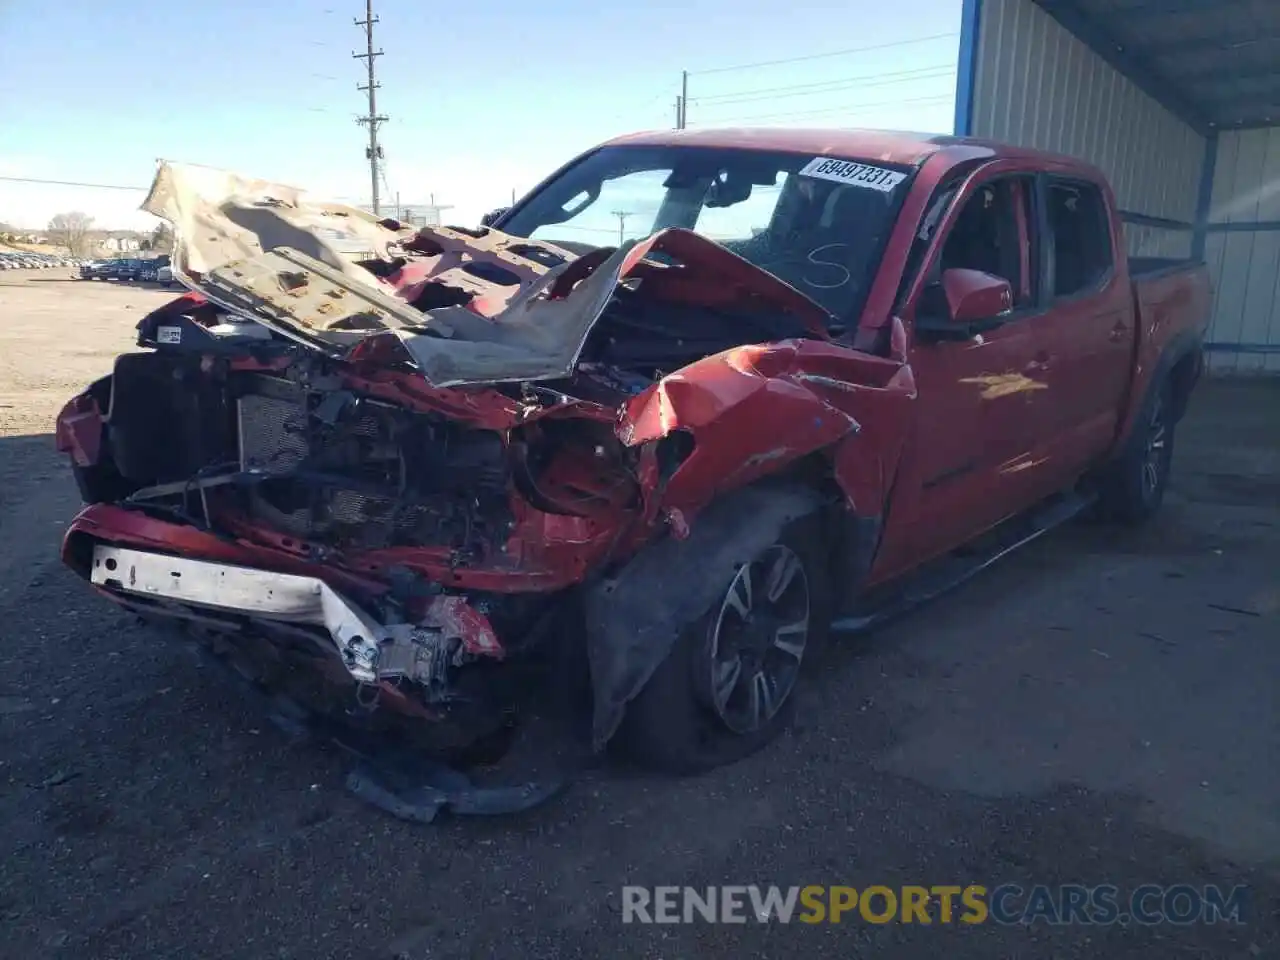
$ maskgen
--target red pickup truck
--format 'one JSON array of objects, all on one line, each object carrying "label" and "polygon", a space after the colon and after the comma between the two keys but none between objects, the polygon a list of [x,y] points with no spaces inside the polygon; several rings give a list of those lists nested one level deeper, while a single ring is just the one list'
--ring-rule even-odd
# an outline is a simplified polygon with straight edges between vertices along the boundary
[{"label": "red pickup truck", "polygon": [[[173,268],[192,292],[141,320],[138,351],[65,406],[56,427],[87,504],[65,535],[63,560],[108,598],[147,617],[186,626],[262,685],[308,708],[454,758],[507,730],[538,684],[582,672],[594,747],[613,742],[660,769],[696,772],[748,754],[779,732],[831,632],[868,625],[959,582],[1007,551],[1088,508],[1120,521],[1142,521],[1161,505],[1176,427],[1200,372],[1210,290],[1202,264],[1130,259],[1110,187],[1097,169],[1072,159],[975,140],[875,132],[735,130],[649,133],[621,138],[578,157],[480,229],[411,228],[257,181],[163,167],[145,207],[173,222],[179,242]],[[328,239],[335,230],[376,253],[356,261]]]}]

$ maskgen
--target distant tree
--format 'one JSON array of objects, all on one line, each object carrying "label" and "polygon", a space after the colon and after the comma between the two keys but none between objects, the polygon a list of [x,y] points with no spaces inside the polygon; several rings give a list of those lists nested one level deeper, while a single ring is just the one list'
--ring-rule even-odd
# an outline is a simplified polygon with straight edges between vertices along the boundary
[{"label": "distant tree", "polygon": [[90,231],[93,223],[93,218],[82,212],[74,211],[55,215],[50,221],[48,227],[48,235],[51,243],[68,248],[72,256],[82,256],[87,252]]},{"label": "distant tree", "polygon": [[150,249],[158,253],[173,253],[173,235],[172,230],[168,224],[162,222],[155,227],[149,238]]}]

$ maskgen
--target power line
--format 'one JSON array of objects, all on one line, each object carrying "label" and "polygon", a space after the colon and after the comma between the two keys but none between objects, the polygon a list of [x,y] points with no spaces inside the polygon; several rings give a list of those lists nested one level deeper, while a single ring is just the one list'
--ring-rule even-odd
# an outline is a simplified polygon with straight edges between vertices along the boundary
[{"label": "power line", "polygon": [[[951,101],[952,95],[936,95],[928,97],[889,100],[870,103],[855,103],[809,111],[779,113],[722,119],[715,120],[714,124],[725,124],[778,119],[799,119],[837,113],[842,113],[877,107]],[[704,123],[703,126],[713,125]]]},{"label": "power line", "polygon": [[146,192],[148,188],[110,184],[104,184],[34,178],[7,176],[0,176],[0,180],[11,182],[66,186]]},{"label": "power line", "polygon": [[822,81],[812,81],[796,84],[790,84],[700,96],[691,99],[691,103],[703,103],[757,96],[789,91],[812,90],[866,80],[877,80],[882,78],[901,77],[927,72],[943,70],[949,72],[954,72],[955,66],[949,63],[940,63],[899,71],[882,72]]},{"label": "power line", "polygon": [[366,35],[366,53],[352,53],[353,58],[366,60],[367,84],[357,85],[357,89],[368,93],[368,114],[357,118],[357,122],[368,127],[369,142],[365,152],[370,165],[372,211],[376,216],[379,212],[379,164],[383,155],[378,139],[378,127],[390,118],[377,112],[376,92],[380,85],[375,78],[375,59],[385,54],[381,49],[375,51],[373,40],[374,24],[380,21],[374,16],[372,0],[366,0],[366,19],[354,21],[355,25],[363,27]]},{"label": "power line", "polygon": [[949,32],[881,44],[863,46],[776,60],[763,61],[698,71],[690,71],[690,75],[705,75],[742,70],[752,68],[787,64],[893,48],[923,43],[948,38],[959,37],[958,32]]},{"label": "power line", "polygon": [[554,224],[555,230],[569,230],[581,232],[614,235],[617,231],[611,228],[593,227],[579,226],[565,223],[567,224]]},{"label": "power line", "polygon": [[773,88],[765,88],[753,91],[743,91],[739,94],[724,94],[692,99],[691,103],[709,106],[718,106],[800,96],[818,95],[858,87],[873,87],[905,83],[921,80],[936,79],[954,75],[956,69],[948,64],[894,74],[883,74]]},{"label": "power line", "polygon": [[608,124],[624,120],[637,113],[645,113],[657,104],[660,99],[671,97],[672,84],[666,83],[661,91],[657,92],[639,107],[633,109],[629,108],[620,110],[607,118]]}]

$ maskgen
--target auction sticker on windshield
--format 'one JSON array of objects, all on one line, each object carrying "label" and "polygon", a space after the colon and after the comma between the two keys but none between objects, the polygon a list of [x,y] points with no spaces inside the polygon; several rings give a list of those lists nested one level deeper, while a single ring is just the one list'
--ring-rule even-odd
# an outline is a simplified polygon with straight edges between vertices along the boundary
[{"label": "auction sticker on windshield", "polygon": [[799,175],[822,179],[840,183],[867,187],[883,192],[890,192],[906,178],[906,174],[888,169],[860,163],[838,159],[818,157],[811,161],[799,171]]}]

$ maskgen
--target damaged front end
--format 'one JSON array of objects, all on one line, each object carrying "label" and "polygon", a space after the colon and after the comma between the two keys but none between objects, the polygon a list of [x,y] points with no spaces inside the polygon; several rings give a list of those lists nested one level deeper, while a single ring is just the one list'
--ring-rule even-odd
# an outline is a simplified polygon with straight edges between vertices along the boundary
[{"label": "damaged front end", "polygon": [[[795,289],[693,232],[667,229],[642,242],[583,254],[489,230],[410,229],[347,207],[310,203],[288,188],[205,170],[165,165],[144,207],[175,227],[174,272],[191,291],[139,323],[139,352],[118,357],[113,373],[70,402],[57,420],[57,445],[70,456],[86,506],[65,535],[63,560],[111,600],[149,619],[181,623],[258,687],[279,692],[314,715],[353,724],[449,760],[488,754],[508,740],[531,689],[553,690],[556,707],[574,701],[571,680],[586,675],[587,656],[574,601],[578,592],[660,535],[687,536],[690,517],[715,496],[856,433],[845,369],[824,354],[826,313]],[[624,695],[586,680],[586,703],[616,716]],[[882,387],[901,365],[866,356],[858,376]]]}]

